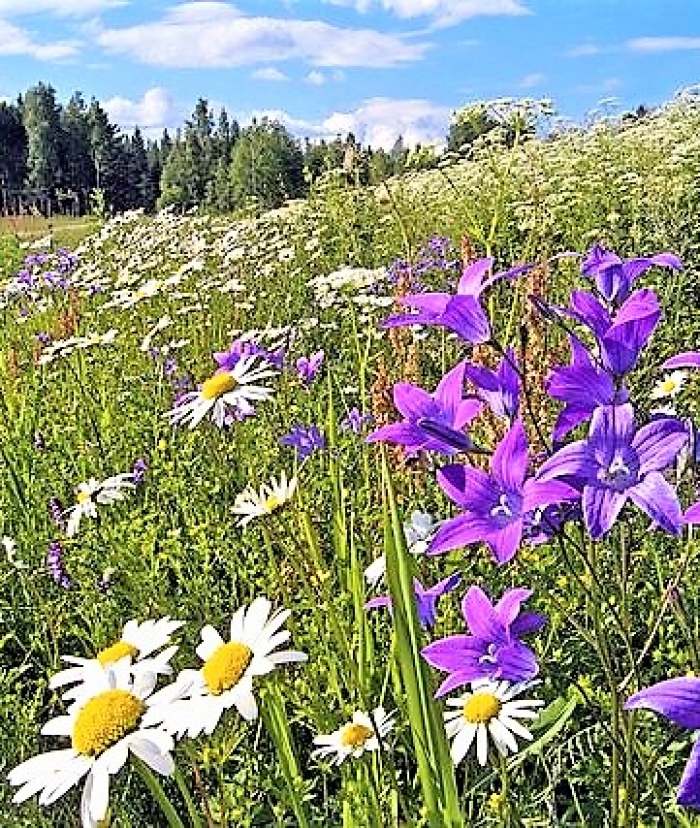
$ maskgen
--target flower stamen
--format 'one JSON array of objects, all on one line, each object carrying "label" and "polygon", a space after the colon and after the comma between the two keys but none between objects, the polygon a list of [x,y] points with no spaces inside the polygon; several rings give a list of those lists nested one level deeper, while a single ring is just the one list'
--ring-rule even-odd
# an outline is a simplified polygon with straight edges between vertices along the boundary
[{"label": "flower stamen", "polygon": [[217,696],[235,686],[244,674],[253,657],[253,651],[247,646],[239,642],[233,641],[222,645],[207,659],[202,668],[201,672],[210,694]]},{"label": "flower stamen", "polygon": [[90,757],[98,756],[129,733],[136,730],[139,720],[147,708],[144,702],[126,690],[114,689],[102,693],[90,699],[78,714],[74,724],[72,736],[72,747],[81,754]]}]

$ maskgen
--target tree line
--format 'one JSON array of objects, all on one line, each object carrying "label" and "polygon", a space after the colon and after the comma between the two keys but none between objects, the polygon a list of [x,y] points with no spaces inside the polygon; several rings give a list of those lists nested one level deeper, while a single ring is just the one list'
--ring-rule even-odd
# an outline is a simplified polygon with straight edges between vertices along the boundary
[{"label": "tree line", "polygon": [[[400,137],[390,151],[361,146],[352,134],[329,141],[298,141],[281,123],[263,118],[243,127],[222,108],[217,116],[206,99],[200,97],[190,118],[172,136],[166,128],[159,139],[146,138],[137,126],[129,134],[121,132],[95,97],[87,104],[80,92],[75,92],[64,106],[57,101],[55,89],[41,82],[12,102],[0,102],[0,187],[5,193],[34,192],[47,193],[57,206],[66,200],[81,214],[96,208],[117,212],[141,207],[149,211],[173,205],[180,210],[202,207],[215,212],[229,212],[254,203],[265,208],[278,206],[288,199],[306,196],[313,181],[334,169],[359,184],[375,184],[405,170],[408,165],[424,168],[437,162],[429,148],[408,150]],[[453,150],[496,126],[486,117],[467,125],[456,120],[450,127],[447,146]]]}]

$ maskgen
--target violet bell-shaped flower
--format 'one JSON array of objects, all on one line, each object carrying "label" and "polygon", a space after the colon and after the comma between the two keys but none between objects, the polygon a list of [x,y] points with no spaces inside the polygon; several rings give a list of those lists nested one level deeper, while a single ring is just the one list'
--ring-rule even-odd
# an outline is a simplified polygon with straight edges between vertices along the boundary
[{"label": "violet bell-shaped flower", "polygon": [[[426,589],[417,578],[413,579],[416,608],[419,621],[424,629],[434,627],[436,620],[437,603],[440,597],[453,590],[459,585],[461,578],[459,573],[454,573],[433,586]],[[372,609],[382,607],[392,607],[391,596],[383,595],[374,598],[365,603],[365,609]]]},{"label": "violet bell-shaped flower", "polygon": [[599,292],[608,302],[619,304],[625,301],[630,294],[632,284],[641,275],[653,266],[667,267],[676,270],[682,270],[683,264],[679,257],[672,253],[666,252],[647,257],[641,257],[624,260],[612,251],[608,251],[596,244],[586,255],[581,266],[582,276],[593,279]]},{"label": "violet bell-shaped flower", "polygon": [[624,376],[634,368],[641,352],[647,344],[661,317],[661,311],[657,295],[653,290],[637,290],[629,296],[612,317],[609,312],[593,294],[583,291],[572,291],[570,299],[570,308],[562,308],[563,312],[589,327],[596,337],[602,368],[616,377]]},{"label": "violet bell-shaped flower", "polygon": [[466,364],[463,360],[443,377],[433,394],[408,382],[397,383],[394,387],[394,404],[403,417],[403,421],[381,427],[367,437],[367,442],[384,441],[404,446],[407,453],[414,454],[421,450],[442,452],[449,455],[473,450],[474,446],[471,439],[461,430],[480,413],[483,406],[477,399],[463,399],[464,378]]},{"label": "violet bell-shaped flower", "polygon": [[434,555],[474,543],[483,542],[489,546],[499,563],[505,563],[515,555],[523,537],[526,516],[536,508],[579,498],[579,493],[567,483],[555,480],[543,481],[527,477],[528,465],[527,440],[522,420],[517,420],[497,447],[491,459],[491,472],[487,473],[475,468],[456,464],[447,466],[438,472],[438,482],[446,493],[466,513],[444,522],[428,548],[427,554]]},{"label": "violet bell-shaped flower", "polygon": [[553,430],[553,439],[559,443],[573,428],[591,417],[596,408],[605,405],[623,404],[628,401],[629,395],[624,387],[617,387],[613,377],[606,371],[596,365],[587,349],[577,337],[570,335],[569,339],[573,361],[567,366],[558,366],[552,369],[545,380],[545,389],[549,396],[564,403],[564,408],[559,414]]},{"label": "violet bell-shaped flower", "polygon": [[513,348],[508,348],[499,365],[495,371],[477,365],[467,365],[465,373],[467,377],[477,389],[477,396],[483,400],[497,417],[510,421],[517,415],[519,404],[520,380],[516,355]]},{"label": "violet bell-shaped flower", "polygon": [[674,535],[679,535],[682,522],[681,510],[676,491],[660,472],[674,461],[688,438],[687,430],[681,422],[673,418],[660,418],[637,430],[632,405],[628,403],[623,405],[599,407],[593,414],[588,438],[565,445],[545,462],[537,474],[537,480],[548,481],[564,477],[582,490],[583,521],[593,539],[601,538],[611,528],[626,502],[630,500],[664,530]]},{"label": "violet bell-shaped flower", "polygon": [[494,262],[494,258],[482,258],[468,265],[464,268],[455,294],[433,292],[406,295],[397,299],[400,303],[416,309],[417,313],[402,314],[390,317],[384,321],[383,327],[394,327],[419,324],[432,324],[444,327],[454,332],[465,341],[473,343],[487,342],[492,337],[488,318],[480,302],[482,292],[496,281],[505,278],[515,278],[530,269],[531,265],[519,266],[484,279],[485,274],[490,270]]},{"label": "violet bell-shaped flower", "polygon": [[[700,677],[680,677],[663,681],[640,691],[632,696],[625,705],[625,709],[648,709],[660,714],[675,724],[696,731],[700,729]],[[677,792],[677,803],[683,806],[700,809],[700,739],[696,739],[694,743]]]},{"label": "violet bell-shaped flower", "polygon": [[516,683],[533,679],[539,670],[535,654],[521,639],[525,635],[537,632],[546,622],[546,618],[537,612],[522,611],[522,606],[532,595],[532,590],[520,588],[507,590],[495,605],[478,586],[471,586],[462,601],[462,610],[470,635],[462,634],[452,635],[434,642],[423,649],[420,654],[430,665],[449,674],[436,693],[436,697],[442,696],[462,685],[479,679],[504,680]]}]

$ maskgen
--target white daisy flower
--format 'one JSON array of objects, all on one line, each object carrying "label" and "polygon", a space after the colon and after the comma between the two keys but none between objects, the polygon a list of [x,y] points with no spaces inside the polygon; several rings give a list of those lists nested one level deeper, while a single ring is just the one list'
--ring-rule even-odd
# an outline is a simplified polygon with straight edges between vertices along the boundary
[{"label": "white daisy flower", "polygon": [[72,684],[76,685],[63,694],[64,699],[75,699],[81,697],[90,687],[95,675],[99,675],[103,670],[128,656],[132,659],[132,673],[150,672],[156,675],[171,675],[172,669],[169,662],[177,650],[177,645],[169,646],[172,634],[185,623],[166,616],[157,620],[150,619],[142,622],[132,619],[125,624],[119,640],[98,652],[94,658],[85,658],[74,656],[62,656],[62,660],[75,666],[60,671],[51,678],[48,686],[53,689]]},{"label": "white daisy flower", "polygon": [[272,376],[276,373],[266,361],[257,367],[253,367],[258,356],[252,355],[243,357],[227,370],[220,370],[204,382],[198,391],[187,393],[176,407],[164,415],[174,424],[189,422],[190,429],[194,429],[211,411],[214,423],[220,428],[224,427],[228,406],[243,414],[253,413],[252,402],[268,400],[273,394],[272,389],[256,384],[261,380]]},{"label": "white daisy flower", "polygon": [[324,757],[332,755],[331,764],[341,765],[347,757],[359,758],[366,751],[374,751],[379,749],[380,745],[395,725],[394,718],[395,712],[387,713],[383,707],[378,707],[370,714],[360,711],[354,712],[351,720],[329,735],[320,735],[314,738],[314,744],[320,746],[312,752],[312,756]]},{"label": "white daisy flower", "polygon": [[76,505],[67,510],[65,514],[68,518],[66,526],[66,533],[69,537],[73,537],[77,534],[80,522],[83,517],[97,518],[97,511],[96,504],[109,505],[124,498],[124,489],[134,489],[133,473],[122,473],[100,481],[94,477],[85,482],[81,482],[76,489]]},{"label": "white daisy flower", "polygon": [[258,492],[250,485],[237,496],[232,509],[232,513],[243,516],[238,520],[237,525],[243,527],[255,518],[268,515],[279,509],[291,500],[296,490],[297,484],[296,476],[287,480],[286,473],[282,472],[279,481],[273,477],[268,484],[263,484]]},{"label": "white daisy flower", "polygon": [[173,737],[161,729],[145,727],[143,722],[144,714],[152,703],[152,694],[157,678],[152,672],[132,676],[129,659],[125,658],[93,677],[89,694],[71,707],[67,715],[59,716],[47,722],[41,734],[68,737],[71,741],[71,747],[33,756],[8,773],[9,784],[19,787],[12,802],[19,803],[40,792],[38,803],[42,806],[51,805],[86,776],[81,803],[81,817],[83,828],[97,828],[98,823],[105,818],[108,809],[110,776],[116,774],[126,763],[130,751],[160,775],[170,775],[175,767],[171,753],[174,747]]},{"label": "white daisy flower", "polygon": [[675,370],[665,376],[655,387],[651,393],[651,399],[662,399],[676,396],[680,393],[689,373],[685,370]]},{"label": "white daisy flower", "polygon": [[290,650],[272,651],[289,640],[290,632],[280,629],[290,615],[289,611],[281,610],[270,615],[272,605],[265,597],[259,597],[247,608],[243,607],[236,611],[230,622],[230,640],[226,642],[212,626],[206,625],[201,632],[202,640],[196,651],[204,663],[199,670],[183,670],[173,683],[155,695],[164,702],[162,711],[154,709],[145,717],[148,724],[161,724],[167,731],[180,736],[196,737],[202,732],[212,734],[225,710],[234,706],[245,720],[257,719],[258,710],[253,691],[253,677],[270,673],[280,664],[307,661],[305,653]]},{"label": "white daisy flower", "polygon": [[472,682],[472,690],[457,698],[447,700],[448,705],[459,709],[444,713],[447,736],[452,739],[451,756],[455,765],[459,764],[468,752],[473,742],[476,741],[476,752],[478,763],[484,767],[488,758],[489,736],[499,753],[504,756],[518,751],[516,736],[532,741],[532,735],[517,719],[538,719],[539,712],[532,709],[544,705],[544,701],[529,699],[512,701],[517,696],[533,685],[533,681],[515,684],[505,681],[498,682],[485,679]]}]

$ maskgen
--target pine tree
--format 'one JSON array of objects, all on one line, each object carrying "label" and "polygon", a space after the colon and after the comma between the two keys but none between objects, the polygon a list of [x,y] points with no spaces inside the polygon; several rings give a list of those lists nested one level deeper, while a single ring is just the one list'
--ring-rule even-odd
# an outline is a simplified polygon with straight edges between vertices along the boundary
[{"label": "pine tree", "polygon": [[20,107],[0,101],[0,187],[5,187],[9,189],[20,189],[23,185],[27,169],[27,152],[28,148],[27,135],[23,125]]}]

